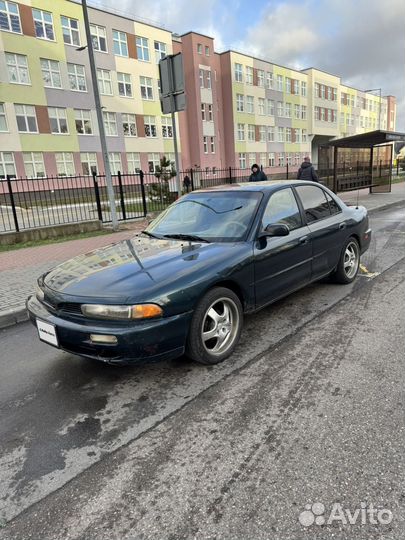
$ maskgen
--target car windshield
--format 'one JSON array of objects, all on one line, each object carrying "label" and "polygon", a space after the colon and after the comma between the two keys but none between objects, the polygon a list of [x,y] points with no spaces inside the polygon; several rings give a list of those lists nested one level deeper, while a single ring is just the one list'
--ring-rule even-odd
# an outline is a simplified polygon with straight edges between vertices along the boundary
[{"label": "car windshield", "polygon": [[257,210],[262,194],[258,192],[229,191],[224,192],[209,192],[195,193],[185,196],[169,207],[149,225],[145,232],[151,236],[174,238],[185,240],[225,242],[241,241],[246,237]]}]

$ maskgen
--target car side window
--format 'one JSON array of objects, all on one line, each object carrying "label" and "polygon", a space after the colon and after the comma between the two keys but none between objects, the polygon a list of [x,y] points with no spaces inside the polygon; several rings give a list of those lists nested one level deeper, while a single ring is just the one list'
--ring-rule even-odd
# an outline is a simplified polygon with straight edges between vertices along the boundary
[{"label": "car side window", "polygon": [[290,187],[273,193],[270,198],[265,209],[262,222],[264,229],[267,225],[274,224],[283,224],[288,226],[291,231],[302,226],[302,222],[300,212],[294,195]]},{"label": "car side window", "polygon": [[334,215],[341,212],[341,209],[337,203],[329,194],[325,192],[326,197],[328,201],[330,209],[332,215]]},{"label": "car side window", "polygon": [[323,189],[316,186],[303,185],[305,186],[297,186],[296,188],[302,203],[307,223],[309,223],[326,218],[331,216],[331,211]]}]

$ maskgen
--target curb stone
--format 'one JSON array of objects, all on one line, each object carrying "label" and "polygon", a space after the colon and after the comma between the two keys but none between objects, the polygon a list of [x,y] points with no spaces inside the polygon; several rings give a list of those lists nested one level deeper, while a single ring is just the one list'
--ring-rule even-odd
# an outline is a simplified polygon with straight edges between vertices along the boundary
[{"label": "curb stone", "polygon": [[[0,330],[15,325],[19,323],[25,322],[29,319],[27,311],[25,305],[21,306],[21,305],[14,308],[4,311],[0,312]],[[397,200],[372,209],[368,210],[368,215],[374,214],[380,211],[388,209],[395,206],[403,204],[405,200]],[[359,202],[360,206],[362,204]]]}]

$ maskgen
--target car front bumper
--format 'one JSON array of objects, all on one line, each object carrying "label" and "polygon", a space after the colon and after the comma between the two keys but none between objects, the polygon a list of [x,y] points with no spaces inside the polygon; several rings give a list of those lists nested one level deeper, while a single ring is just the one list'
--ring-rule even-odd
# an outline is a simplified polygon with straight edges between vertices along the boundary
[{"label": "car front bumper", "polygon": [[[113,364],[126,364],[148,360],[148,361],[174,358],[183,355],[192,312],[146,321],[97,321],[79,317],[66,319],[52,313],[34,296],[29,296],[26,305],[31,321],[35,326],[38,319],[54,325],[58,341],[59,348],[67,352]],[[90,334],[114,335],[117,339],[117,344],[98,344],[91,342]]]}]

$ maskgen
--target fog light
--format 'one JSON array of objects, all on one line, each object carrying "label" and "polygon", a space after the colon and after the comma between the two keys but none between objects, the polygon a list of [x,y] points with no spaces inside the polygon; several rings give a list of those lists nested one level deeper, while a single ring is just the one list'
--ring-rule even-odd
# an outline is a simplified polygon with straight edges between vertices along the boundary
[{"label": "fog light", "polygon": [[92,334],[90,335],[90,339],[93,343],[112,344],[117,344],[118,340],[116,336],[112,335]]}]

